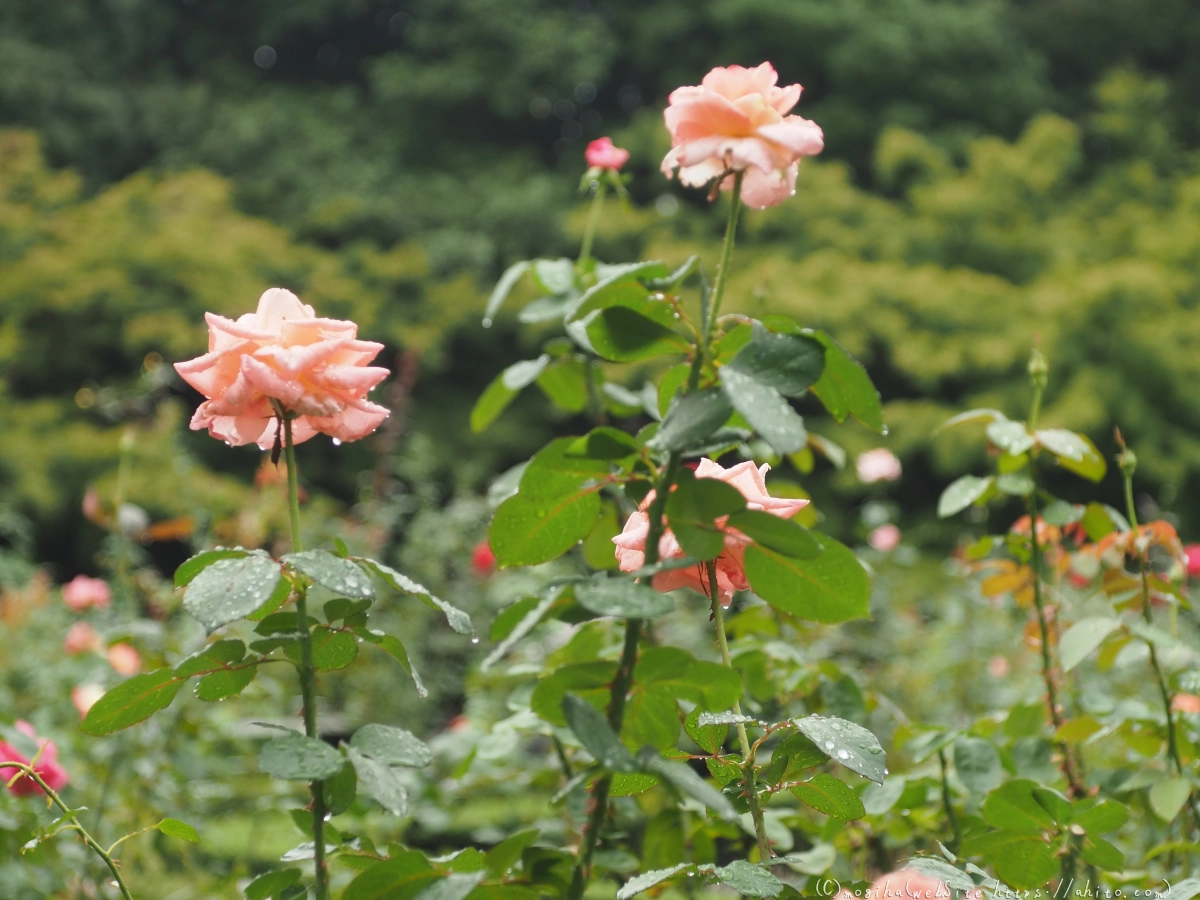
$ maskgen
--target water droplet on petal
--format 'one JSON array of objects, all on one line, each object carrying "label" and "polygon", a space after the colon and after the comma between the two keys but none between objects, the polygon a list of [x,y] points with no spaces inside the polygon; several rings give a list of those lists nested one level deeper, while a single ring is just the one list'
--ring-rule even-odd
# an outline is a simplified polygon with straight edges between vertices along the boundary
[{"label": "water droplet on petal", "polygon": [[336,437],[332,439],[332,443],[335,447],[337,446],[341,446],[342,442],[341,440]]}]

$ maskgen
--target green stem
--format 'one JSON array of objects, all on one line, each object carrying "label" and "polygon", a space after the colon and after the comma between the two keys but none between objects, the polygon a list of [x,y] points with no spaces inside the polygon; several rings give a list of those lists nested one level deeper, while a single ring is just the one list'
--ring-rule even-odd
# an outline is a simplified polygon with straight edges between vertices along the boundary
[{"label": "green stem", "polygon": [[94,839],[78,820],[76,811],[67,806],[55,791],[51,789],[33,767],[24,763],[15,761],[1,761],[0,768],[15,768],[20,770],[37,784],[45,794],[63,813],[73,823],[71,827],[80,834],[86,845],[96,853],[105,863],[112,875],[115,883],[119,889],[124,900],[134,900],[122,877],[118,867],[111,855],[111,849],[107,851]]},{"label": "green stem", "polygon": [[731,203],[723,246],[722,255],[712,299],[710,314],[704,324],[704,345],[706,349],[711,342],[714,324],[719,316],[722,299],[727,285],[738,220],[741,206],[741,193],[745,170],[735,172],[733,188],[730,194]]},{"label": "green stem", "polygon": [[[749,804],[761,861],[765,862],[773,857],[766,832],[764,818],[758,795],[754,767],[754,755],[744,723],[738,722],[736,726],[743,762],[743,787]],[[722,606],[719,600],[715,560],[710,560],[705,563],[708,580],[712,611],[718,646],[720,650],[723,665],[729,669],[733,669],[726,633]],[[731,711],[736,715],[741,715],[740,701],[735,700]]]},{"label": "green stem", "polygon": [[948,777],[948,767],[944,749],[938,751],[939,762],[941,769],[941,790],[944,807],[948,821],[954,836],[953,843],[949,849],[955,853],[961,840],[961,833],[959,824],[953,808]]},{"label": "green stem", "polygon": [[[312,645],[308,619],[305,587],[297,587],[296,592],[296,606],[301,655],[299,670],[305,732],[309,738],[318,738],[315,694],[316,676],[312,656]],[[312,800],[311,806],[316,900],[329,900],[328,869],[325,854],[324,828],[326,811],[322,781],[313,781],[310,785]],[[291,417],[284,415],[283,419],[284,445],[287,467],[289,508],[291,524],[292,553],[301,551],[297,469]]]},{"label": "green stem", "polygon": [[598,180],[585,228],[578,260],[576,266],[583,266],[590,258],[594,235],[604,201],[606,186],[602,180]]}]

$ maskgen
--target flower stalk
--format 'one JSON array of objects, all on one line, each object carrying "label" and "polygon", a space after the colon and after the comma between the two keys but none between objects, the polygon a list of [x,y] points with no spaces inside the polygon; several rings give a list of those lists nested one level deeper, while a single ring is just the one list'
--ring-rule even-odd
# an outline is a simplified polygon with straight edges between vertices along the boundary
[{"label": "flower stalk", "polygon": [[606,186],[603,178],[598,178],[594,181],[593,198],[586,223],[579,256],[577,262],[577,267],[583,267],[591,258],[591,252],[595,233],[603,206],[605,198]]},{"label": "flower stalk", "polygon": [[[312,644],[309,629],[305,586],[297,586],[296,591],[297,628],[300,635],[301,662],[298,668],[302,697],[305,734],[311,738],[318,738],[315,695],[316,677],[312,656]],[[327,862],[325,856],[324,829],[326,810],[322,780],[310,783],[314,862],[315,892],[317,900],[328,900],[329,895]],[[282,420],[287,476],[292,552],[298,552],[302,549],[300,535],[298,479],[291,414],[282,414]]]}]

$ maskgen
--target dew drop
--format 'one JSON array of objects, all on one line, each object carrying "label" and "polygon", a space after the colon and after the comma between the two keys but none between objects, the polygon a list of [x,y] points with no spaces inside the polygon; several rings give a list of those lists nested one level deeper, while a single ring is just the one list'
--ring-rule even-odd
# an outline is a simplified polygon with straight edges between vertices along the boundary
[{"label": "dew drop", "polygon": [[881,434],[886,437],[889,433],[889,429],[885,424],[883,427],[882,425]]},{"label": "dew drop", "polygon": [[471,643],[474,644],[478,644],[480,639],[477,637],[471,639]]},{"label": "dew drop", "polygon": [[493,321],[491,318],[485,318],[482,322],[483,328],[488,328],[492,327]]},{"label": "dew drop", "polygon": [[835,730],[840,731],[841,727],[839,723],[833,722],[835,723],[831,723],[831,727]]},{"label": "dew drop", "polygon": [[889,774],[889,771],[886,767],[883,771],[883,773],[885,776]]},{"label": "dew drop", "polygon": [[333,446],[341,446],[342,442],[341,440],[335,437],[332,441]]},{"label": "dew drop", "polygon": [[849,758],[849,753],[845,749],[838,751],[838,757],[844,760]]},{"label": "dew drop", "polygon": [[827,741],[826,740],[825,745],[827,749],[833,749],[835,745],[833,741]]}]

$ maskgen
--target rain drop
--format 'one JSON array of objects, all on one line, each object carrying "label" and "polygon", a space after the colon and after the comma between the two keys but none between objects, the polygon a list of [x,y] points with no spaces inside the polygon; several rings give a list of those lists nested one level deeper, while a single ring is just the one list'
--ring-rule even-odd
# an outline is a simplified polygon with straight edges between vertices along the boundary
[{"label": "rain drop", "polygon": [[883,436],[887,436],[889,434],[889,430],[887,426],[885,424],[882,428],[881,433]]},{"label": "rain drop", "polygon": [[482,324],[484,328],[488,328],[492,327],[493,321],[490,317],[483,319]]},{"label": "rain drop", "polygon": [[889,771],[886,767],[883,771],[883,773],[885,776],[889,774]]},{"label": "rain drop", "polygon": [[474,644],[478,644],[480,639],[477,637],[471,639],[471,643]]},{"label": "rain drop", "polygon": [[826,740],[825,745],[827,749],[833,749],[835,745],[833,741],[827,741]]},{"label": "rain drop", "polygon": [[341,440],[335,437],[336,438],[332,438],[332,443],[334,447],[339,446],[343,443],[342,442]]},{"label": "rain drop", "polygon": [[835,730],[840,731],[841,727],[839,723],[833,722],[835,723],[831,723],[831,727]]},{"label": "rain drop", "polygon": [[838,751],[838,757],[844,760],[849,758],[849,753],[845,749]]}]

